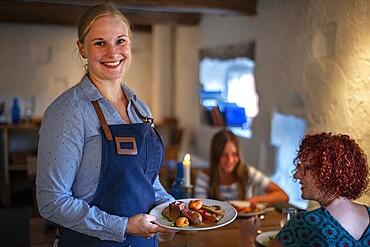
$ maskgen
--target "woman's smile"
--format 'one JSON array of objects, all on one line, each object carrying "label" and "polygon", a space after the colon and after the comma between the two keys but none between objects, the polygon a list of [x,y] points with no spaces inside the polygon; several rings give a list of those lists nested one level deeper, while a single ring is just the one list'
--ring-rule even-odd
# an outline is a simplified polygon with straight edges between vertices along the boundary
[{"label": "woman's smile", "polygon": [[118,16],[105,16],[96,20],[92,26],[90,31],[85,38],[84,44],[79,44],[80,53],[88,59],[88,65],[89,75],[92,80],[109,80],[119,81],[129,66],[131,59],[131,42],[129,34],[129,29]]},{"label": "woman's smile", "polygon": [[109,68],[116,68],[122,63],[123,59],[118,61],[112,62],[101,62],[102,64]]}]

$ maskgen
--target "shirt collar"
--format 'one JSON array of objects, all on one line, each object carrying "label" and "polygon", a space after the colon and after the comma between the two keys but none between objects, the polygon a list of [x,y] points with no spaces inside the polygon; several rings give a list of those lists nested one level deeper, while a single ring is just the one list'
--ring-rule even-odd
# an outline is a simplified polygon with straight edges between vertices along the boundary
[{"label": "shirt collar", "polygon": [[[82,79],[80,84],[81,84],[82,91],[83,91],[87,98],[91,101],[99,100],[99,99],[103,98],[103,97],[95,86],[91,81],[87,75],[85,75]],[[132,99],[134,101],[136,101],[137,97],[135,93],[125,85],[126,84],[120,83],[121,87],[126,96],[129,101]]]}]

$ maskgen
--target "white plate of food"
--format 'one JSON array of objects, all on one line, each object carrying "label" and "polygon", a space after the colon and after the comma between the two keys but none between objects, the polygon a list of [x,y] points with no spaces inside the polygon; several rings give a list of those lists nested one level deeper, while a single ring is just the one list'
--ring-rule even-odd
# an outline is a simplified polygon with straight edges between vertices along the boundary
[{"label": "white plate of food", "polygon": [[189,199],[181,199],[177,200],[173,203],[183,202],[185,204],[185,208],[189,210],[189,203],[192,201],[200,200],[204,206],[209,207],[215,206],[218,210],[224,211],[223,215],[218,217],[217,222],[212,222],[205,219],[207,218],[203,216],[203,220],[201,224],[195,225],[189,220],[189,226],[180,227],[176,226],[174,221],[170,220],[163,215],[163,211],[168,207],[170,203],[164,203],[157,206],[151,210],[150,214],[156,217],[156,221],[155,223],[163,227],[177,230],[194,231],[204,230],[208,230],[221,227],[226,225],[232,222],[237,216],[237,212],[235,208],[229,204],[225,202],[209,199],[187,198]]},{"label": "white plate of food", "polygon": [[279,231],[268,231],[266,232],[262,232],[261,234],[257,235],[256,240],[259,244],[266,247],[267,246],[274,240],[276,236]]},{"label": "white plate of food", "polygon": [[264,214],[266,211],[266,204],[262,203],[256,203],[258,204],[254,207],[251,207],[251,203],[249,201],[235,200],[233,201],[228,201],[228,203],[234,207],[236,209],[238,217],[249,217]]}]

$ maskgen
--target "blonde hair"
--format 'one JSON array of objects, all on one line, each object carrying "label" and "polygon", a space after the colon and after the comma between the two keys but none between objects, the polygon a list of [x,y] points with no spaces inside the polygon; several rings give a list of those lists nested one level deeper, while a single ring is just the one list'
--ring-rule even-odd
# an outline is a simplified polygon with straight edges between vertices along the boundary
[{"label": "blonde hair", "polygon": [[96,5],[89,8],[86,11],[80,18],[79,22],[78,23],[78,39],[81,44],[83,44],[86,36],[89,32],[92,26],[96,20],[102,17],[111,15],[112,16],[117,16],[121,18],[122,20],[126,25],[128,29],[128,35],[131,39],[132,35],[132,31],[130,23],[126,17],[117,9],[113,3],[103,3],[105,4]]}]

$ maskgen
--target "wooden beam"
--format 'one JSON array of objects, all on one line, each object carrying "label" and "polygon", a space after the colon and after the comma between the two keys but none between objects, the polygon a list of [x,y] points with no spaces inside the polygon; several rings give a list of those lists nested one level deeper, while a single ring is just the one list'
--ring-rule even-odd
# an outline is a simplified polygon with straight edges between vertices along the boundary
[{"label": "wooden beam", "polygon": [[[216,14],[227,15],[231,14],[233,15],[238,14],[253,15],[257,14],[256,10],[257,0],[115,0],[113,1],[118,7],[135,10],[141,10],[163,12],[185,13]],[[17,1],[32,2],[57,3],[61,4],[84,5],[91,6],[102,2],[102,0],[19,0]]]},{"label": "wooden beam", "polygon": [[37,3],[17,1],[4,1],[0,3],[0,21],[3,22],[32,23],[49,24],[76,25],[79,17],[82,13],[86,10],[87,6],[81,6],[65,5],[55,4]]},{"label": "wooden beam", "polygon": [[[60,25],[77,25],[79,18],[82,14],[89,6],[83,5],[52,4],[48,3],[41,3],[18,1],[2,1],[0,4],[0,22],[21,23],[55,24]],[[135,30],[150,31],[152,24],[184,25],[196,25],[200,22],[201,14],[183,13],[173,13],[126,9],[119,7],[120,11],[130,20]]]},{"label": "wooden beam", "polygon": [[[235,15],[252,15],[256,14],[256,8],[257,0],[115,0],[115,4],[129,19],[137,30],[142,29],[148,29],[154,24],[185,25],[195,25],[199,24],[202,14]],[[45,24],[76,25],[81,14],[89,7],[103,1],[99,0],[4,0],[0,0],[0,22],[36,23]]]},{"label": "wooden beam", "polygon": [[[131,7],[136,7],[138,8],[156,11],[178,12],[191,13],[211,14],[226,15],[254,15],[257,13],[256,10],[257,0],[149,0],[116,0],[115,2],[120,5],[128,5]],[[87,0],[83,0],[86,2]]]}]

